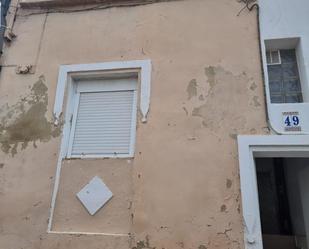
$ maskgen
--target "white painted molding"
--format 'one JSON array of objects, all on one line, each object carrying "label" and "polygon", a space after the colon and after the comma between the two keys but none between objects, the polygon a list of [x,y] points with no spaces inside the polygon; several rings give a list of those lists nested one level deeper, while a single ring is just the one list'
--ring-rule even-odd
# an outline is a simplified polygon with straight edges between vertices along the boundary
[{"label": "white painted molding", "polygon": [[[72,87],[72,77],[68,74],[77,73],[86,73],[90,75],[97,72],[102,72],[110,70],[125,70],[129,69],[138,70],[140,77],[141,86],[140,104],[140,110],[142,114],[142,122],[146,122],[149,109],[150,101],[151,79],[151,60],[136,60],[134,61],[106,62],[102,63],[87,64],[65,65],[60,66],[54,108],[54,112],[55,124],[58,125],[60,117],[63,111],[64,99],[65,93],[67,86]],[[64,125],[62,134],[61,145],[56,168],[56,172],[54,185],[52,194],[47,231],[48,233],[67,234],[87,234],[120,236],[127,236],[127,234],[90,233],[84,232],[54,231],[53,230],[53,221],[57,197],[59,189],[62,165],[62,161],[66,156],[70,127],[70,122],[65,122]],[[69,121],[69,110],[66,113],[65,121]],[[133,153],[134,149],[130,152]],[[72,96],[68,96],[69,99]],[[135,137],[133,142],[135,143]]]},{"label": "white painted molding", "polygon": [[[309,18],[308,14],[309,8],[309,0],[297,0],[293,1],[283,0],[278,1],[258,0],[259,8],[260,43],[262,52],[262,57],[266,95],[267,108],[269,119],[269,125],[273,131],[279,134],[298,134],[309,135],[309,49],[308,43],[309,39],[309,31],[307,23],[309,22]],[[269,83],[266,56],[266,48],[265,41],[277,40],[276,48],[296,48],[298,65],[300,70],[300,74],[304,103],[285,103],[279,104],[271,103],[269,87]],[[286,131],[284,128],[284,124],[282,121],[282,112],[299,112],[299,116],[301,120],[301,131]],[[293,44],[296,40],[297,42]],[[274,44],[272,44],[273,49]]]},{"label": "white painted molding", "polygon": [[140,71],[140,80],[141,84],[140,97],[140,109],[142,116],[142,122],[146,122],[149,109],[150,102],[151,80],[151,60],[134,60],[132,61],[124,61],[108,62],[88,64],[61,65],[59,71],[55,102],[53,111],[55,120],[55,124],[58,124],[61,115],[63,111],[64,98],[67,84],[70,73],[83,73],[102,72],[110,70],[117,70],[136,69]]},{"label": "white painted molding", "polygon": [[125,234],[111,233],[106,233],[84,232],[68,231],[51,231],[48,233],[52,234],[56,234],[63,235],[63,234],[70,235],[92,235],[97,236],[95,235],[106,236],[123,237],[128,237],[132,236],[129,234]]},{"label": "white painted molding", "polygon": [[241,187],[242,207],[245,229],[244,233],[245,247],[247,249],[263,249],[260,219],[258,194],[255,163],[253,158],[260,157],[309,157],[309,135],[303,135],[259,136],[260,135],[252,136],[246,136],[240,135],[238,138],[238,152],[239,156],[240,178]]}]

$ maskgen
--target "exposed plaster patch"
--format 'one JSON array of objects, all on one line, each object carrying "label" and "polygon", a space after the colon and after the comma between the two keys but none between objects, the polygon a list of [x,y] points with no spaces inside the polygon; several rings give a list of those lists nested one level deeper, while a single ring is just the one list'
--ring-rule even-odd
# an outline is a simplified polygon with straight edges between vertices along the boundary
[{"label": "exposed plaster patch", "polygon": [[228,189],[232,187],[232,180],[230,179],[226,179],[226,188],[228,188]]},{"label": "exposed plaster patch", "polygon": [[156,249],[156,247],[154,247],[150,246],[149,238],[148,234],[145,239],[146,240],[137,241],[137,242],[136,246],[132,247],[132,249]]},{"label": "exposed plaster patch", "polygon": [[[202,106],[194,108],[192,112],[192,116],[204,117],[203,116],[201,112],[203,107],[204,106]],[[206,128],[208,126],[206,122],[205,123]]]},{"label": "exposed plaster patch", "polygon": [[34,74],[35,71],[35,67],[34,66],[29,64],[30,65],[21,65],[16,67],[16,74]]},{"label": "exposed plaster patch", "polygon": [[201,245],[197,248],[200,249],[207,249],[207,248],[205,245]]},{"label": "exposed plaster patch", "polygon": [[222,212],[226,212],[227,211],[227,207],[224,203],[222,206],[221,204],[220,211]]},{"label": "exposed plaster patch", "polygon": [[258,107],[262,105],[260,104],[258,96],[254,96],[253,99],[253,103],[255,107]]},{"label": "exposed plaster patch", "polygon": [[36,141],[47,142],[53,137],[59,136],[61,131],[61,126],[55,127],[54,128],[53,121],[48,121],[45,115],[47,111],[48,99],[48,89],[46,85],[44,76],[40,76],[37,82],[34,83],[29,94],[20,98],[20,100],[15,104],[11,106],[6,105],[0,108],[1,117],[0,122],[0,136],[1,150],[5,153],[10,153],[13,157],[17,152],[18,145],[21,144],[21,149],[25,149],[31,141],[36,149]]},{"label": "exposed plaster patch", "polygon": [[184,242],[180,241],[181,242],[176,242],[176,243],[180,248],[184,248]]},{"label": "exposed plaster patch", "polygon": [[[223,230],[225,231],[219,232],[218,232],[216,237],[216,241],[220,241],[222,243],[220,247],[225,248],[226,248],[226,246],[230,246],[228,248],[234,244],[238,247],[236,248],[240,248],[240,243],[238,239],[232,238],[234,237],[233,235],[234,233],[235,236],[235,232],[233,233],[233,230],[231,227],[231,222],[229,222],[228,227]],[[225,246],[223,244],[227,244]],[[241,235],[240,233],[239,235]]]},{"label": "exposed plaster patch", "polygon": [[188,117],[188,113],[189,114],[187,109],[185,108],[187,107],[183,107],[183,109]]},{"label": "exposed plaster patch", "polygon": [[188,100],[189,100],[193,97],[197,96],[197,83],[196,79],[192,79],[189,83],[187,87]]},{"label": "exposed plaster patch", "polygon": [[254,91],[257,87],[256,83],[254,82],[253,82],[250,87],[250,90]]},{"label": "exposed plaster patch", "polygon": [[255,128],[251,128],[253,129],[250,129],[250,133],[253,134],[257,134],[257,130]]},{"label": "exposed plaster patch", "polygon": [[186,90],[188,95],[188,100],[184,104],[183,108],[193,117],[197,117],[201,118],[201,127],[206,128],[210,132],[216,133],[219,132],[226,132],[231,138],[235,140],[240,132],[250,132],[247,129],[247,117],[251,113],[253,108],[258,108],[260,103],[258,97],[255,98],[254,91],[250,91],[250,89],[256,89],[257,86],[252,77],[250,78],[246,72],[239,74],[235,74],[219,65],[220,66],[208,66],[204,68],[205,81],[201,80],[191,80]]},{"label": "exposed plaster patch", "polygon": [[230,133],[229,135],[232,139],[236,140],[237,139],[237,135],[239,134],[235,133]]},{"label": "exposed plaster patch", "polygon": [[205,68],[205,73],[208,79],[207,81],[209,84],[211,89],[212,88],[215,86],[216,82],[216,77],[215,79],[216,73],[216,69],[219,69],[212,66],[210,66]]}]

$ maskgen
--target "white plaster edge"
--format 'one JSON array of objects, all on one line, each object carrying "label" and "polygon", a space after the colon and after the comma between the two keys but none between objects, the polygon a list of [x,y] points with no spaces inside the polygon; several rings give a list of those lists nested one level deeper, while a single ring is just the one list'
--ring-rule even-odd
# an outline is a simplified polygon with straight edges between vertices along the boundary
[{"label": "white plaster edge", "polygon": [[[146,122],[150,104],[151,80],[151,60],[135,60],[133,61],[126,61],[108,62],[88,64],[61,65],[59,70],[55,101],[54,107],[54,111],[55,125],[59,125],[59,119],[63,111],[64,99],[66,87],[67,87],[68,73],[83,72],[92,72],[108,70],[135,69],[140,69],[141,85],[140,110],[142,114],[142,122]],[[62,163],[62,161],[65,157],[66,149],[67,133],[66,135],[67,129],[63,128],[61,143],[57,162],[55,179],[54,184],[52,195],[48,222],[47,233],[55,233],[52,229],[53,220],[54,216],[56,201],[58,193],[60,182]],[[69,232],[62,232],[66,234]],[[102,234],[101,232],[96,234]]]},{"label": "white plaster edge", "polygon": [[[301,42],[302,37],[299,35],[287,35],[283,33],[279,36],[268,38],[264,37],[265,32],[264,28],[267,28],[262,25],[261,14],[259,16],[259,23],[258,23],[260,31],[260,39],[259,39],[261,51],[262,68],[263,72],[264,87],[266,100],[266,109],[268,113],[268,119],[267,121],[270,129],[274,132],[279,135],[309,135],[309,131],[293,132],[287,132],[282,129],[278,124],[279,121],[276,121],[275,116],[276,112],[279,112],[273,107],[278,106],[282,106],[282,110],[288,109],[292,109],[296,111],[302,110],[304,108],[299,108],[299,106],[304,104],[309,106],[308,102],[288,104],[289,103],[277,104],[271,103],[268,72],[267,66],[266,51],[265,41],[272,39],[282,39],[299,38]],[[258,0],[259,7],[261,4],[261,0]],[[263,11],[261,7],[259,12]]]},{"label": "white plaster edge", "polygon": [[[47,229],[47,233],[51,233],[52,231],[52,227],[54,215],[55,208],[58,191],[59,189],[61,172],[63,155],[61,154],[63,154],[60,147],[60,152],[59,152],[57,164],[56,168],[56,172],[53,190],[52,195],[51,203],[49,213],[48,225]],[[61,146],[62,148],[63,141],[61,142]],[[64,139],[62,136],[62,140]]]},{"label": "white plaster edge", "polygon": [[[266,49],[264,41],[266,41],[261,37],[260,41],[261,45],[262,57],[264,81],[265,82],[264,87],[265,89],[266,107],[268,114],[268,124],[271,130],[273,130],[276,134],[281,135],[309,135],[309,133],[305,131],[297,132],[288,132],[281,130],[283,129],[278,126],[278,124],[281,120],[276,122],[274,119],[275,113],[273,112],[276,112],[275,108],[276,106],[280,107],[281,106],[282,111],[287,111],[292,110],[301,111],[300,107],[307,104],[306,102],[300,103],[292,103],[294,104],[287,103],[277,104],[271,103],[270,97],[269,80],[267,67],[266,56]],[[277,38],[280,39],[284,39],[282,38]]]},{"label": "white plaster edge", "polygon": [[[240,172],[240,181],[241,189],[242,209],[245,229],[244,234],[245,249],[261,249],[263,248],[261,227],[260,220],[259,206],[254,158],[254,154],[255,152],[267,154],[270,155],[276,153],[281,153],[285,155],[293,155],[291,154],[300,152],[303,156],[309,156],[309,135],[280,135],[282,136],[274,135],[240,135],[237,137],[238,143],[239,164]],[[258,157],[264,156],[262,154]],[[296,155],[300,157],[300,154]]]},{"label": "white plaster edge", "polygon": [[49,231],[50,234],[55,234],[72,235],[98,235],[107,236],[124,237],[128,237],[132,236],[130,234],[114,233],[107,233],[91,232],[83,232],[67,231]]},{"label": "white plaster edge", "polygon": [[150,102],[151,82],[151,60],[146,60],[119,61],[98,63],[84,64],[61,65],[59,71],[54,108],[53,114],[54,113],[55,122],[56,126],[62,113],[64,101],[64,97],[67,83],[67,78],[69,73],[82,72],[91,72],[108,70],[135,69],[140,69],[141,84],[140,103],[140,110],[142,114],[142,122],[146,122],[149,109]]}]

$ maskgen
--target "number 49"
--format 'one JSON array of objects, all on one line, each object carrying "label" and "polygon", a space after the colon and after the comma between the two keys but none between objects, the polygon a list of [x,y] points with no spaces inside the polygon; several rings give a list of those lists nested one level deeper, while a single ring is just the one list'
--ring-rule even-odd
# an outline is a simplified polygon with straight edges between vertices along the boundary
[{"label": "number 49", "polygon": [[293,125],[294,126],[298,126],[299,124],[299,120],[298,116],[287,116],[284,123],[289,127]]}]

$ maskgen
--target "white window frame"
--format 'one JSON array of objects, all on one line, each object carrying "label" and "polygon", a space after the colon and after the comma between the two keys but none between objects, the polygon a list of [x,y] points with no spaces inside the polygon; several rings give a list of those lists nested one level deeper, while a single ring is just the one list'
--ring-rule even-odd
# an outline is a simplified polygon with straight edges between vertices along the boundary
[{"label": "white window frame", "polygon": [[[260,41],[262,53],[262,57],[265,86],[266,100],[269,123],[271,130],[278,134],[300,134],[309,135],[309,100],[309,96],[308,92],[309,86],[307,80],[307,73],[304,67],[304,60],[303,45],[304,47],[303,37],[298,37],[293,35],[293,39],[285,36],[275,37],[264,37],[262,34]],[[300,77],[303,99],[303,103],[271,103],[270,88],[268,73],[268,68],[266,54],[266,50],[291,49],[296,49],[297,60]],[[285,131],[284,123],[282,123],[282,112],[298,112],[300,115],[302,120],[302,131]]]},{"label": "white window frame", "polygon": [[[74,79],[79,78],[88,78],[102,76],[103,78],[107,76],[110,77],[122,77],[136,75],[140,84],[139,89],[140,95],[135,97],[134,100],[137,105],[137,100],[139,97],[139,109],[142,117],[141,121],[146,122],[149,109],[150,101],[151,64],[151,60],[136,60],[134,61],[122,61],[87,64],[65,65],[61,65],[60,68],[56,92],[56,95],[54,109],[54,114],[55,124],[58,125],[63,112],[64,100],[66,95],[67,102],[64,120],[63,133],[60,154],[62,159],[68,156],[68,152],[71,128],[71,120],[74,110],[74,105],[72,105],[74,97],[74,86],[75,88]],[[134,139],[131,140],[130,153],[121,155],[104,155],[84,156],[79,158],[95,157],[96,158],[114,158],[133,157],[134,155],[136,124],[132,128]]]},{"label": "white window frame", "polygon": [[274,135],[266,136],[268,135],[245,136],[240,135],[238,138],[238,152],[239,156],[240,178],[241,187],[242,209],[245,229],[244,230],[245,249],[263,249],[259,204],[257,182],[256,173],[255,158],[260,157],[309,157],[309,135],[286,135],[278,136]]},{"label": "white window frame", "polygon": [[[74,96],[71,103],[73,112],[72,114],[70,132],[69,136],[67,154],[66,158],[131,158],[134,156],[135,146],[136,129],[137,119],[137,84],[138,78],[134,79],[135,83],[127,85],[123,84],[116,84],[116,86],[109,84],[107,85],[103,83],[98,83],[94,86],[90,87],[85,86],[81,87],[76,86],[76,90],[74,92]],[[89,154],[81,155],[73,155],[72,152],[73,145],[76,125],[77,119],[77,115],[79,108],[80,93],[92,92],[95,90],[106,92],[113,91],[126,91],[128,90],[133,91],[133,101],[132,105],[133,105],[131,125],[130,136],[130,144],[128,153],[118,154],[95,154],[87,155]],[[125,78],[125,74],[123,77]],[[106,79],[102,79],[103,81]],[[121,73],[118,74],[121,75]]]},{"label": "white window frame", "polygon": [[[124,61],[108,62],[88,64],[64,65],[60,65],[53,115],[54,113],[54,124],[59,126],[63,110],[64,100],[65,98],[66,92],[70,93],[66,95],[67,103],[70,103],[70,99],[74,92],[72,88],[74,87],[73,80],[74,75],[84,76],[87,77],[102,73],[108,73],[115,72],[124,75],[124,73],[132,73],[138,74],[140,87],[139,88],[139,109],[142,117],[141,121],[144,123],[147,122],[147,116],[149,109],[150,101],[151,79],[151,60],[135,60],[133,61]],[[73,234],[77,235],[81,234],[92,235],[115,236],[122,236],[129,237],[129,234],[98,233],[58,231],[53,231],[53,222],[57,196],[59,188],[62,164],[62,161],[65,157],[67,150],[67,144],[69,136],[70,126],[70,120],[69,111],[65,111],[66,115],[64,119],[64,124],[60,150],[58,157],[56,170],[55,181],[53,189],[48,221],[47,232],[55,234]],[[121,70],[124,70],[123,74],[122,74]]]},{"label": "white window frame", "polygon": [[[281,65],[281,57],[280,50],[279,49],[275,50],[268,50],[265,52],[270,54],[270,60],[272,61],[268,62],[267,61],[267,65],[271,66],[272,65]],[[279,61],[277,62],[273,62],[272,54],[273,52],[277,52],[278,54]]]}]

